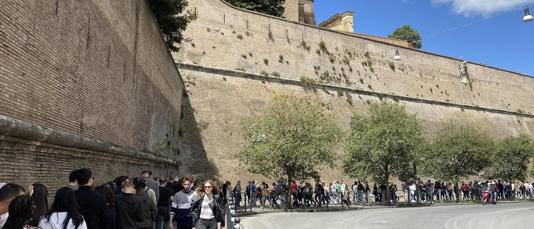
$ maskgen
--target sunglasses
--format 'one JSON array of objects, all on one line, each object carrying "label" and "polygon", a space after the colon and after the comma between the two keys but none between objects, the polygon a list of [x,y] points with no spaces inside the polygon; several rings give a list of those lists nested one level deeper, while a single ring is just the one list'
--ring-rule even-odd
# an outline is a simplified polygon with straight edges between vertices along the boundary
[{"label": "sunglasses", "polygon": [[211,186],[204,186],[204,188],[214,188]]}]

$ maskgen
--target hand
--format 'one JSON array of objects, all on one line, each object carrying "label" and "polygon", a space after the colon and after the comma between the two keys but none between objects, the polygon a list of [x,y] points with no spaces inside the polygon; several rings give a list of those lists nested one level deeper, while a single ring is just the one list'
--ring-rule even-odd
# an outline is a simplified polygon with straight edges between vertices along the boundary
[{"label": "hand", "polygon": [[28,195],[31,196],[32,196],[33,192],[34,192],[33,188],[33,184],[29,186],[28,189]]},{"label": "hand", "polygon": [[172,221],[170,222],[169,223],[169,229],[173,229],[173,225]]}]

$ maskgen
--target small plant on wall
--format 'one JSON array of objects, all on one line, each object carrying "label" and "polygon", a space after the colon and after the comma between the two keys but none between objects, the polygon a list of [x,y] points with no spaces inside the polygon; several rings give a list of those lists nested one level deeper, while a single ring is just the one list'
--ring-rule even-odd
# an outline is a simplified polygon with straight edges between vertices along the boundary
[{"label": "small plant on wall", "polygon": [[264,58],[263,61],[265,65],[269,65],[269,60],[266,58]]}]

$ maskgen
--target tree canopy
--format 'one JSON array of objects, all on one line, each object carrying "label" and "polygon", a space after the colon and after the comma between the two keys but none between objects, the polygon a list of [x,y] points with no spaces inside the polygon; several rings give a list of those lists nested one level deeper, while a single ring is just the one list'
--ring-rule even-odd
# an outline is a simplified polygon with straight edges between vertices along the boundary
[{"label": "tree canopy", "polygon": [[334,116],[325,113],[320,105],[312,103],[310,98],[302,98],[286,95],[276,96],[272,105],[261,115],[244,121],[242,125],[245,144],[243,148],[237,155],[242,162],[249,166],[249,171],[258,174],[271,178],[285,177],[289,180],[305,180],[311,177],[317,179],[319,178],[319,169],[328,166],[332,167],[338,146],[343,137],[343,133],[336,122]]},{"label": "tree canopy", "polygon": [[485,169],[485,176],[488,178],[497,179],[501,179],[508,182],[521,181],[525,181],[528,169],[529,161],[534,155],[534,146],[531,138],[525,135],[521,135],[517,137],[509,137],[497,143],[496,149],[491,156],[492,165]]},{"label": "tree canopy", "polygon": [[156,20],[159,25],[161,31],[166,42],[168,46],[171,51],[176,52],[180,49],[175,45],[176,43],[180,44],[184,39],[182,32],[186,30],[188,24],[197,18],[197,12],[195,11],[188,10],[184,12],[184,11],[188,5],[188,0],[148,0],[149,5],[151,8]]},{"label": "tree canopy", "polygon": [[463,179],[473,175],[479,175],[482,170],[490,164],[490,159],[491,153],[494,148],[494,140],[485,132],[467,125],[462,125],[450,123],[444,123],[438,130],[431,143],[430,149],[426,152],[424,161],[426,174],[430,175],[436,179],[448,182],[456,183]]},{"label": "tree canopy", "polygon": [[369,108],[370,115],[366,117],[356,114],[352,117],[350,125],[350,134],[347,140],[343,165],[344,172],[351,177],[363,179],[371,178],[376,182],[382,184],[388,184],[391,176],[397,176],[405,181],[412,180],[416,176],[414,169],[414,162],[421,145],[424,145],[423,128],[419,123],[415,115],[411,115],[407,113],[404,107],[393,104],[381,103],[383,104],[374,104]]},{"label": "tree canopy", "polygon": [[388,36],[389,38],[393,38],[408,41],[410,44],[419,49],[422,48],[422,39],[420,35],[417,30],[415,30],[408,25],[405,25],[401,27],[396,29],[393,33]]},{"label": "tree canopy", "polygon": [[281,17],[283,14],[285,9],[284,9],[283,5],[285,2],[285,0],[225,0],[229,3],[237,7],[238,7],[249,10],[267,14],[274,16]]}]

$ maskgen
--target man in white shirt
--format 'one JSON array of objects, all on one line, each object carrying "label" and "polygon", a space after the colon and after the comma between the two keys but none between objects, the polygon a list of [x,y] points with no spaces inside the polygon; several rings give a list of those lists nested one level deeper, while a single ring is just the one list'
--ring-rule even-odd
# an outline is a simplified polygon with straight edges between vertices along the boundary
[{"label": "man in white shirt", "polygon": [[173,228],[173,218],[176,221],[178,229],[191,229],[193,226],[192,218],[190,214],[191,205],[196,199],[196,192],[191,189],[191,181],[187,178],[183,178],[182,184],[183,190],[179,192],[174,195],[170,215],[169,224],[169,228]]}]

